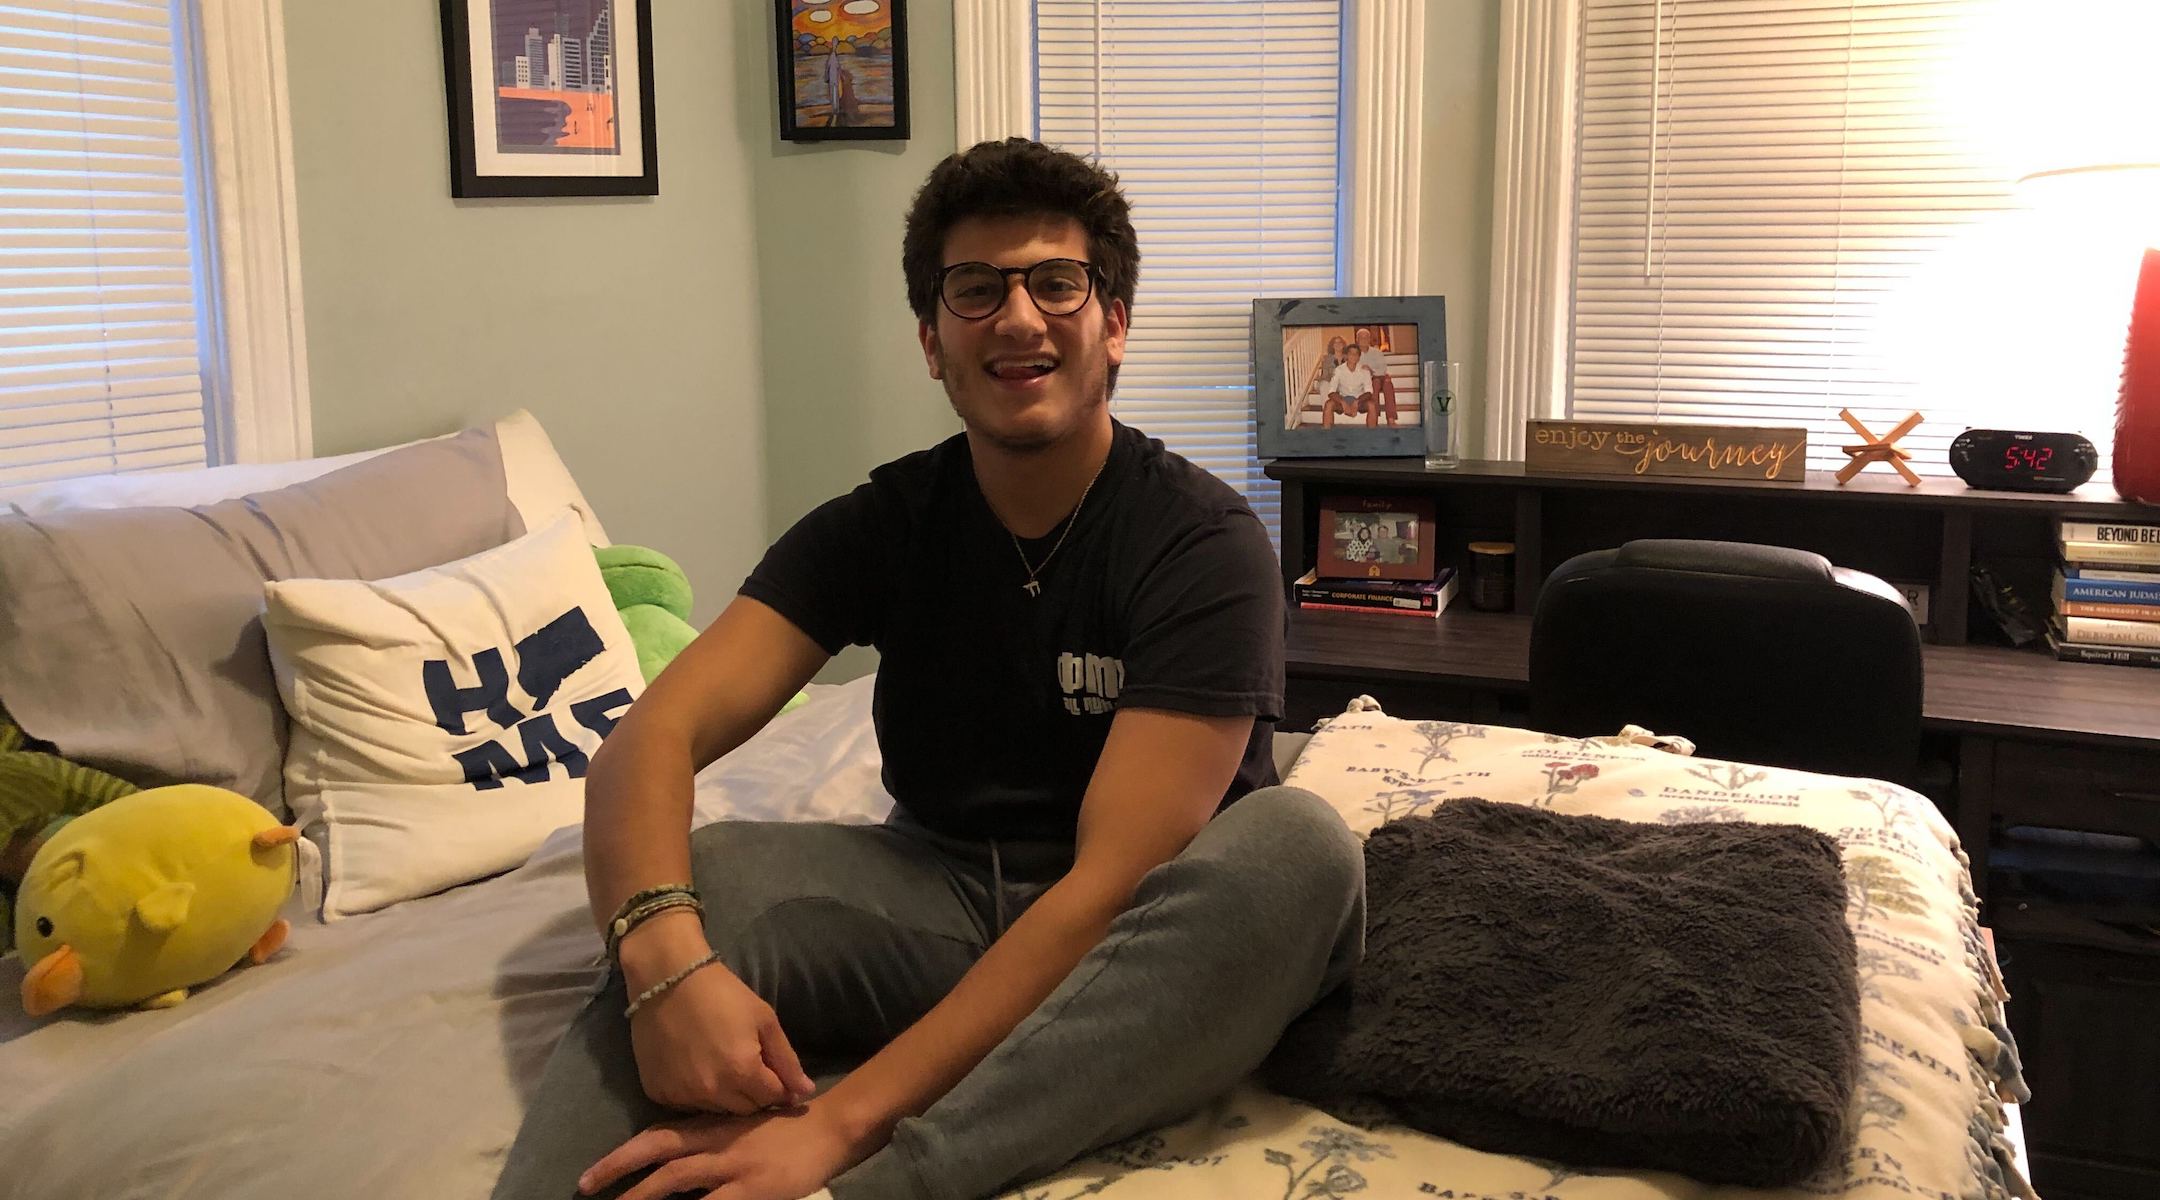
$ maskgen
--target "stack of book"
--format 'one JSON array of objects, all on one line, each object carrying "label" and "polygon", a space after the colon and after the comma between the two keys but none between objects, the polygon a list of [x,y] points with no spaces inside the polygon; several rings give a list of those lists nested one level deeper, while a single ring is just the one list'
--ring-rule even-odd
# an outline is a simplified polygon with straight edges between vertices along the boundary
[{"label": "stack of book", "polygon": [[2160,524],[2128,524],[2063,521],[2058,535],[2062,566],[2053,579],[2054,614],[2048,642],[2059,659],[2072,661],[2160,667]]},{"label": "stack of book", "polygon": [[1364,612],[1434,618],[1444,611],[1457,592],[1459,580],[1453,568],[1441,567],[1433,580],[1396,580],[1320,577],[1316,570],[1306,572],[1294,585],[1295,601],[1300,609]]}]

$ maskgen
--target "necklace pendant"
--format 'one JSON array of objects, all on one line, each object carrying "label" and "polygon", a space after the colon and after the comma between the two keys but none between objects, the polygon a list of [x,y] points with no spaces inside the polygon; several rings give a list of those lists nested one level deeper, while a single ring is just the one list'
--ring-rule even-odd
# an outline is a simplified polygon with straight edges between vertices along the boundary
[{"label": "necklace pendant", "polygon": [[1041,586],[1039,582],[1034,579],[1030,579],[1022,585],[1023,589],[1032,597],[1039,597]]}]

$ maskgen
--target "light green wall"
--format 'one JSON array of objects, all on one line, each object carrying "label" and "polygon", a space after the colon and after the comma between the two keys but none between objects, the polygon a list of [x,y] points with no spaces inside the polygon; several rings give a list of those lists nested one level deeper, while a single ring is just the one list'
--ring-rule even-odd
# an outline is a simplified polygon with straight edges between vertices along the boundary
[{"label": "light green wall", "polygon": [[771,7],[740,0],[656,5],[658,198],[451,200],[439,13],[435,0],[366,0],[364,21],[353,4],[294,0],[284,10],[316,451],[329,454],[440,433],[525,406],[537,415],[616,540],[655,545],[683,561],[697,591],[700,617],[715,615],[766,543],[765,467],[753,177],[771,134],[770,63],[752,76],[723,66],[767,51],[770,34],[740,16]]}]

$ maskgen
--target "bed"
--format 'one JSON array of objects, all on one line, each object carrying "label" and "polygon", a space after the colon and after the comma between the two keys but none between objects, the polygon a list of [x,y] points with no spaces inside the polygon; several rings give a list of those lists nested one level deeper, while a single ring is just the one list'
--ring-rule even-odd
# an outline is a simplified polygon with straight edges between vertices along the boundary
[{"label": "bed", "polygon": [[[301,921],[286,949],[265,966],[232,972],[175,1009],[30,1021],[10,999],[0,1003],[0,1124],[5,1197],[140,1200],[486,1196],[553,1041],[599,978],[599,944],[584,906],[578,828],[556,830],[522,866],[495,877],[330,924]],[[1582,742],[1493,727],[1397,721],[1368,708],[1329,721],[1307,745],[1285,738],[1290,780],[1315,788],[1361,830],[1470,794],[1643,820],[1784,820],[1816,825],[1840,837],[1859,872],[1851,918],[1861,947],[1867,1054],[1852,1151],[1840,1175],[1785,1194],[1714,1189],[1678,1176],[1609,1174],[1476,1152],[1407,1130],[1360,1130],[1248,1084],[1175,1126],[1109,1147],[1009,1196],[1016,1200],[1397,1196],[1481,1200],[1690,1200],[1738,1195],[2000,1197],[2026,1191],[2013,1163],[2001,1098],[2017,1087],[2014,1057],[2000,1038],[2000,995],[1950,830],[1922,798],[1888,786],[1701,761],[1617,739]],[[879,820],[887,809],[869,717],[870,679],[812,689],[810,700],[699,778],[695,819]],[[15,995],[23,967],[0,960],[0,987]]]}]

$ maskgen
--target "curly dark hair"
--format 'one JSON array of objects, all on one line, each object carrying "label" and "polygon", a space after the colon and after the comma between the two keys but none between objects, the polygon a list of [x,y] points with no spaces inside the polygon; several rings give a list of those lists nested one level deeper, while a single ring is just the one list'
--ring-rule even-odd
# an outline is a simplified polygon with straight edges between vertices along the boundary
[{"label": "curly dark hair", "polygon": [[942,160],[915,195],[906,219],[902,254],[909,304],[918,319],[934,323],[939,302],[936,289],[946,239],[955,225],[968,218],[1048,215],[1074,218],[1086,231],[1089,258],[1101,274],[1102,299],[1122,301],[1130,314],[1139,272],[1140,255],[1128,205],[1115,175],[1077,156],[1024,138],[1014,137],[999,141],[985,141]]}]

